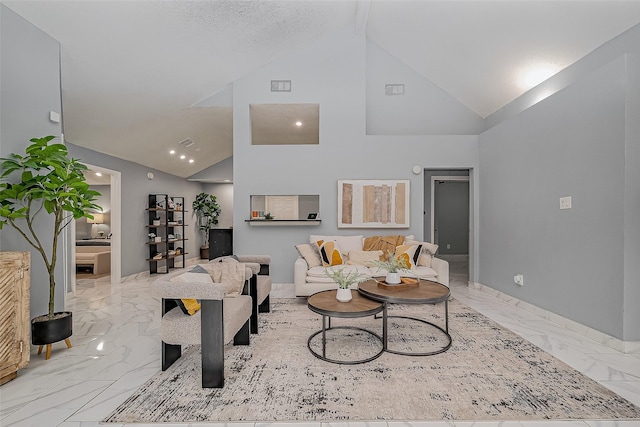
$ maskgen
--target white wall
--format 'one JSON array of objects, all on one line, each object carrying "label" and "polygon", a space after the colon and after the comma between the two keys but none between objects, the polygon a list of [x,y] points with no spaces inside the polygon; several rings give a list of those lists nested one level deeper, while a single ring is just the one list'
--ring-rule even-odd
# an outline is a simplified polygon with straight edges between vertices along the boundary
[{"label": "white wall", "polygon": [[[273,281],[279,283],[292,283],[294,262],[297,256],[294,245],[308,240],[309,234],[412,234],[422,236],[422,176],[411,173],[412,165],[430,167],[475,168],[478,161],[478,136],[366,136],[366,40],[348,26],[292,54],[287,56],[234,83],[234,253],[271,254]],[[411,228],[405,229],[337,229],[337,183],[338,179],[409,179],[411,183]],[[320,144],[313,146],[251,146],[249,107],[251,103],[320,103]],[[323,221],[319,227],[251,227],[244,221],[250,217],[250,194],[290,195],[295,194],[318,194],[320,198],[320,217]],[[292,93],[270,93],[270,79],[292,79]],[[419,108],[421,105],[408,105],[407,108]]]}]

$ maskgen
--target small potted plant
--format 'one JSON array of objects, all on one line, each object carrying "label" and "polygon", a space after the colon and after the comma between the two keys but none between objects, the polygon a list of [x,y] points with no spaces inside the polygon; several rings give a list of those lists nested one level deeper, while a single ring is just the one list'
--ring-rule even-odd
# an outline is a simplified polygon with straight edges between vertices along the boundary
[{"label": "small potted plant", "polygon": [[401,271],[407,271],[411,268],[403,257],[396,257],[394,253],[388,250],[388,256],[387,260],[374,260],[373,263],[379,268],[386,271],[386,276],[385,280],[387,284],[397,284],[401,283],[400,274]]},{"label": "small potted plant", "polygon": [[341,302],[347,302],[352,299],[351,286],[369,279],[368,276],[358,273],[357,271],[345,272],[345,268],[341,268],[333,270],[327,269],[325,267],[324,274],[333,280],[338,284],[338,288],[336,296],[336,299]]},{"label": "small potted plant", "polygon": [[[58,257],[58,239],[66,227],[75,219],[84,218],[93,218],[91,213],[103,209],[93,202],[100,193],[91,189],[87,183],[84,173],[88,168],[79,161],[69,157],[67,147],[60,143],[48,143],[56,137],[47,136],[42,138],[33,138],[24,155],[13,153],[7,158],[2,158],[2,168],[0,188],[0,230],[5,223],[11,226],[40,254],[48,273],[48,289],[49,296],[48,313],[31,319],[31,338],[34,345],[47,345],[47,360],[50,356],[50,344],[64,340],[70,348],[69,338],[72,334],[72,312],[55,312],[55,273]],[[46,285],[42,283],[32,283],[31,289],[35,291]],[[52,242],[50,247],[48,241],[43,234],[48,234]],[[44,221],[49,221],[50,226],[44,227]]]}]

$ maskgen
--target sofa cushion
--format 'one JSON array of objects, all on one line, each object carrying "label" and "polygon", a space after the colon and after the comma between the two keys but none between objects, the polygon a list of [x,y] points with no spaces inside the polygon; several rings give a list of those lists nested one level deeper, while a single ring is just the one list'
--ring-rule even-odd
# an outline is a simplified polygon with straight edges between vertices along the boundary
[{"label": "sofa cushion", "polygon": [[337,265],[340,265],[344,263],[343,257],[338,244],[334,241],[326,241],[321,240],[317,241],[321,260],[323,266],[326,267]]},{"label": "sofa cushion", "polygon": [[303,244],[295,245],[295,247],[301,257],[306,261],[309,268],[320,266],[322,265],[322,261],[319,254],[318,247],[316,243]]},{"label": "sofa cushion", "polygon": [[345,264],[354,265],[361,265],[369,267],[376,265],[372,261],[379,260],[383,253],[381,250],[371,251],[365,251],[353,250],[348,252],[348,260]]},{"label": "sofa cushion", "polygon": [[[315,279],[322,278],[328,278],[324,271],[333,272],[337,270],[342,270],[346,274],[352,273],[354,272],[358,274],[363,275],[369,276],[370,272],[369,268],[361,265],[336,265],[338,266],[326,267],[313,267],[307,271],[307,277],[311,277]],[[329,279],[329,283],[333,280]]]},{"label": "sofa cushion", "polygon": [[[417,266],[417,267],[411,270],[406,276],[410,277],[413,275],[420,278],[425,279],[433,279],[437,278],[437,272],[433,269],[429,267],[423,266]],[[400,276],[403,276],[402,272]]]},{"label": "sofa cushion", "polygon": [[343,254],[347,254],[351,250],[363,250],[363,235],[347,236],[343,236],[329,235],[325,236],[319,235],[310,235],[310,243],[317,243],[318,240],[327,241],[332,241],[337,242],[338,245]]}]

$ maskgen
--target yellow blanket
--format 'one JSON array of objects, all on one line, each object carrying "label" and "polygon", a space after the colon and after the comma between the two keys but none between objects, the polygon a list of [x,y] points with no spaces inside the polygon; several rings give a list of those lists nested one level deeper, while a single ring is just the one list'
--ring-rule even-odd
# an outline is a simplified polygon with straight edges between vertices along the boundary
[{"label": "yellow blanket", "polygon": [[396,246],[402,245],[404,241],[404,235],[392,235],[390,236],[374,236],[365,238],[363,245],[363,251],[369,251],[380,250],[384,253],[381,257],[382,260],[387,260],[389,257],[389,252],[393,254],[395,252]]}]

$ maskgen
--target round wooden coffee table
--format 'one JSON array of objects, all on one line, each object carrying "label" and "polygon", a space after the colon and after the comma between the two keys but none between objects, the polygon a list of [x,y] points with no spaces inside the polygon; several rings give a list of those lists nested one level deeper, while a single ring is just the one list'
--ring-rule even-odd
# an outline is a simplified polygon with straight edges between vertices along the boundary
[{"label": "round wooden coffee table", "polygon": [[[356,290],[352,291],[352,300],[348,302],[341,302],[336,299],[337,290],[329,290],[319,292],[310,296],[307,301],[308,307],[311,311],[322,315],[322,329],[312,334],[308,339],[308,347],[311,353],[316,357],[325,361],[340,364],[356,364],[365,363],[374,360],[384,353],[385,349],[386,333],[386,303],[373,300],[360,295]],[[379,340],[382,348],[378,353],[368,358],[357,360],[338,360],[327,357],[326,352],[326,332],[334,329],[347,329],[363,331]],[[352,326],[341,326],[331,327],[331,317],[344,318],[358,318],[370,316],[374,316],[382,311],[383,314],[383,337],[369,330]],[[312,339],[322,333],[322,354],[318,353],[312,348],[311,343]]]},{"label": "round wooden coffee table", "polygon": [[[385,278],[377,278],[360,283],[358,287],[358,292],[368,298],[385,303],[420,304],[436,304],[444,301],[445,315],[445,326],[444,328],[426,320],[407,316],[386,316],[383,320],[383,346],[385,351],[396,354],[414,356],[427,356],[441,353],[447,350],[451,347],[452,339],[448,331],[448,299],[450,296],[450,291],[448,287],[436,282],[425,280],[419,280],[419,284],[412,286],[384,286],[379,283]],[[425,352],[406,352],[389,349],[387,344],[387,318],[402,318],[420,322],[431,326],[444,334],[447,342],[444,346],[433,351]]]}]

